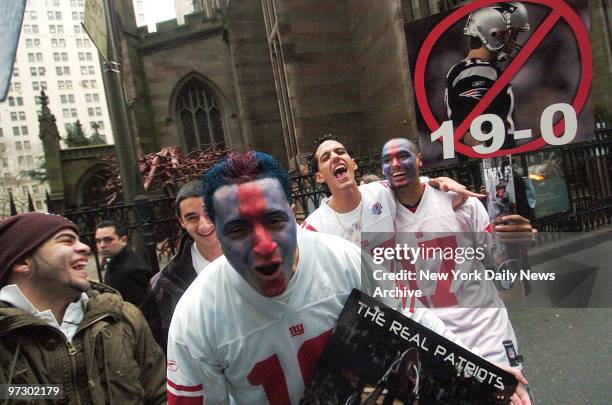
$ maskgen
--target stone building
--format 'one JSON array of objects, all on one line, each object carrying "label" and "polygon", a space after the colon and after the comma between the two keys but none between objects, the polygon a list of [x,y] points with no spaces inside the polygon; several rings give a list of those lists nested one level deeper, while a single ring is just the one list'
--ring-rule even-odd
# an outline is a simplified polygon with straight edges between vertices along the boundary
[{"label": "stone building", "polygon": [[[290,169],[298,169],[315,139],[324,133],[333,132],[346,139],[354,155],[364,156],[378,151],[383,142],[392,136],[414,137],[416,122],[404,27],[407,22],[454,7],[465,2],[448,0],[317,0],[292,1],[270,0],[203,0],[200,11],[184,16],[185,25],[178,25],[175,20],[159,23],[155,34],[136,26],[131,0],[119,0],[114,2],[120,21],[124,76],[133,135],[137,153],[149,153],[170,145],[180,145],[185,151],[217,144],[240,150],[251,148],[266,151],[283,160]],[[610,25],[611,3],[601,0],[589,0],[594,64],[593,94],[596,106],[612,106],[612,63]]]}]

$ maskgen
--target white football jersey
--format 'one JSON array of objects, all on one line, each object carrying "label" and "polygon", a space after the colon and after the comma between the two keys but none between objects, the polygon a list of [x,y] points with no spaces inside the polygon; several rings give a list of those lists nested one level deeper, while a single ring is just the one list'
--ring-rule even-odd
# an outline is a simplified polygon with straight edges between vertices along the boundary
[{"label": "white football jersey", "polygon": [[[301,224],[302,228],[323,233],[336,235],[352,242],[360,247],[371,248],[386,242],[393,237],[393,223],[396,211],[394,196],[387,181],[378,181],[359,186],[359,190],[361,194],[361,202],[357,208],[350,212],[342,214],[334,211],[329,205],[330,198],[324,199],[316,210]],[[366,233],[369,236],[362,239],[362,233]],[[377,240],[369,240],[370,237]]]},{"label": "white football jersey", "polygon": [[[417,275],[416,280],[412,282],[412,287],[420,289],[424,295],[421,299],[426,306],[433,309],[435,313],[462,342],[491,362],[509,364],[502,341],[511,339],[517,348],[516,338],[505,307],[492,281],[484,279],[485,268],[481,260],[473,258],[442,257],[431,250],[426,259],[417,261],[412,267],[409,262],[403,261],[401,266],[404,270],[415,271]],[[426,185],[423,196],[414,213],[398,202],[395,224],[398,243],[417,248],[435,248],[444,251],[479,247],[489,255],[492,244],[490,233],[491,227],[489,217],[485,208],[477,199],[470,197],[458,210],[453,210],[452,204],[454,193],[445,193]],[[447,279],[428,279],[424,274],[429,271],[431,273],[448,274]],[[452,275],[452,270],[472,276],[468,281]],[[475,279],[478,273],[482,279]]]},{"label": "white football jersey", "polygon": [[[352,289],[362,287],[360,270],[361,252],[356,246],[339,237],[298,230],[299,264],[291,281],[290,296],[269,298],[260,295],[236,272],[223,256],[214,261],[189,287],[177,305],[170,328],[168,341],[167,386],[169,404],[188,403],[227,404],[230,398],[237,403],[252,404],[298,404],[319,358]],[[409,317],[459,344],[454,335],[446,331],[442,322],[431,315],[431,311],[417,311]]]}]

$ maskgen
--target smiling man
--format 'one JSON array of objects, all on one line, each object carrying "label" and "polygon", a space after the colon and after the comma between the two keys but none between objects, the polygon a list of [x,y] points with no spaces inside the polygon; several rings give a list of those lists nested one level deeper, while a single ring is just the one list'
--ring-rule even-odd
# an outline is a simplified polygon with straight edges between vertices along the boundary
[{"label": "smiling man", "polygon": [[223,254],[216,234],[214,225],[204,210],[201,181],[193,180],[182,186],[176,196],[175,201],[176,212],[179,223],[184,232],[180,240],[177,253],[165,268],[151,279],[149,295],[141,307],[157,341],[165,352],[167,345],[167,337],[173,312],[180,298],[196,277],[209,264]]},{"label": "smiling man", "polygon": [[101,284],[89,282],[86,268],[90,248],[79,240],[78,230],[74,224],[61,216],[38,213],[24,213],[0,221],[0,351],[0,384],[61,384],[63,397],[67,403],[122,404],[165,403],[163,353],[155,342],[141,313],[132,305],[123,301],[117,292]]},{"label": "smiling man", "polygon": [[[297,404],[353,287],[368,291],[368,281],[362,281],[360,249],[349,242],[336,236],[304,231],[298,228],[291,207],[290,179],[287,173],[273,157],[259,152],[250,152],[244,155],[233,153],[209,170],[204,177],[203,184],[206,211],[215,225],[224,256],[213,262],[189,287],[177,305],[171,324],[168,340],[168,400],[170,404],[190,403],[227,404],[230,397],[237,403],[252,404]],[[445,334],[442,323],[428,312],[417,311],[414,317],[440,333]]]}]

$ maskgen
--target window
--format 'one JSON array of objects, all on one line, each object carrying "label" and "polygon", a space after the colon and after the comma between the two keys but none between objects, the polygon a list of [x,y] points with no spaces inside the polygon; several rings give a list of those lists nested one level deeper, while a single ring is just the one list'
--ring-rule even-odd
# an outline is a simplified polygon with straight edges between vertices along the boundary
[{"label": "window", "polygon": [[64,118],[68,118],[70,117],[70,113],[69,109],[62,109],[62,114]]},{"label": "window", "polygon": [[14,68],[13,71],[13,77],[19,77],[19,72],[18,68]]},{"label": "window", "polygon": [[88,115],[91,116],[89,117],[94,116],[94,108],[90,107],[88,109]]},{"label": "window", "polygon": [[97,84],[96,80],[91,80],[90,82],[91,88],[97,88]]},{"label": "window", "polygon": [[35,104],[37,105],[41,105],[42,103],[42,98],[39,96],[35,96]]},{"label": "window", "polygon": [[25,164],[25,160],[24,156],[19,156],[18,159],[18,164],[19,166],[23,166]]},{"label": "window", "polygon": [[71,115],[71,117],[77,117],[77,110],[73,108],[74,109],[70,109]]},{"label": "window", "polygon": [[11,97],[8,98],[9,106],[15,106],[15,98],[11,96]]},{"label": "window", "polygon": [[93,94],[93,101],[95,102],[99,102],[99,95],[97,94]]},{"label": "window", "polygon": [[28,165],[32,165],[33,163],[33,157],[31,155],[27,155],[26,158],[26,162]]},{"label": "window", "polygon": [[85,66],[80,66],[80,68],[81,74],[82,74],[86,75],[87,73],[87,67]]},{"label": "window", "polygon": [[54,20],[54,12],[52,11],[48,11],[47,14],[48,19],[50,20]]},{"label": "window", "polygon": [[58,40],[56,39],[51,39],[51,44],[53,48],[57,48],[58,46]]},{"label": "window", "polygon": [[36,61],[39,62],[43,62],[43,57],[42,53],[36,53]]},{"label": "window", "polygon": [[38,25],[34,25],[34,23],[31,27],[31,30],[32,34],[39,34],[39,32]]},{"label": "window", "polygon": [[58,81],[58,89],[60,90],[64,90],[65,88],[65,82],[63,81]]},{"label": "window", "polygon": [[76,45],[78,48],[82,48],[83,46],[83,40],[79,38],[77,38],[76,41]]},{"label": "window", "polygon": [[4,129],[0,128],[0,137],[3,137],[3,130]]},{"label": "window", "polygon": [[87,62],[88,61],[92,61],[93,59],[92,54],[91,52],[87,52],[86,55]]},{"label": "window", "polygon": [[19,82],[15,82],[13,85],[13,90],[16,92],[20,92],[21,90],[21,83]]},{"label": "window", "polygon": [[37,18],[37,14],[35,10],[33,10],[29,12],[29,16],[31,20],[36,20]]},{"label": "window", "polygon": [[88,66],[87,68],[89,76],[90,75],[94,75],[95,73],[94,66]]},{"label": "window", "polygon": [[61,25],[57,25],[57,33],[59,34],[63,34],[64,32],[63,26]]},{"label": "window", "polygon": [[84,52],[78,52],[78,59],[79,61],[83,61],[85,60],[85,56]]},{"label": "window", "polygon": [[79,25],[74,25],[73,28],[74,33],[76,34],[80,34],[81,32],[81,26]]},{"label": "window", "polygon": [[28,53],[27,56],[29,62],[35,62],[35,57],[34,53]]},{"label": "window", "polygon": [[17,121],[18,119],[17,112],[12,112],[10,113],[11,119],[11,121]]},{"label": "window", "polygon": [[59,40],[59,47],[61,48],[65,48],[66,46],[66,44],[65,39],[61,38]]},{"label": "window", "polygon": [[49,32],[53,34],[57,33],[56,32],[56,26],[54,25],[49,25]]},{"label": "window", "polygon": [[15,136],[19,136],[20,134],[19,127],[13,127],[13,135]]},{"label": "window", "polygon": [[63,70],[61,66],[57,66],[56,69],[56,74],[59,75],[63,75]]},{"label": "window", "polygon": [[71,103],[75,103],[75,98],[73,94],[69,94],[71,95],[68,95],[68,102]]},{"label": "window", "polygon": [[21,97],[16,97],[16,99],[17,105],[22,106],[23,104],[23,98]]},{"label": "window", "polygon": [[41,81],[40,84],[42,90],[47,90],[47,85],[46,81]]},{"label": "window", "polygon": [[37,68],[33,67],[31,67],[30,70],[31,76],[37,76]]},{"label": "window", "polygon": [[20,141],[16,141],[15,144],[15,149],[19,151],[22,150],[22,142]]},{"label": "window", "polygon": [[19,114],[19,120],[21,121],[26,120],[26,116],[24,111],[21,111],[17,114]]},{"label": "window", "polygon": [[34,47],[39,48],[41,44],[41,43],[40,39],[36,38],[34,40]]},{"label": "window", "polygon": [[198,149],[203,149],[211,145],[223,147],[225,142],[221,111],[216,98],[204,82],[196,77],[193,77],[185,83],[183,87],[178,91],[176,101],[175,110],[177,118],[180,124],[183,139],[187,152]]},{"label": "window", "polygon": [[64,61],[68,61],[68,54],[66,52],[62,52],[61,55],[61,60]]},{"label": "window", "polygon": [[24,24],[23,27],[23,32],[27,34],[31,33],[31,28],[30,28],[31,26],[27,24]]},{"label": "window", "polygon": [[60,95],[60,102],[63,104],[67,103],[67,96],[65,95]]},{"label": "window", "polygon": [[45,76],[46,72],[46,69],[44,67],[40,67],[39,66],[38,71],[39,76]]},{"label": "window", "polygon": [[26,47],[29,48],[33,47],[33,40],[28,38],[28,39],[25,40],[26,43]]},{"label": "window", "polygon": [[26,126],[21,126],[21,134],[24,135],[28,135],[28,127]]},{"label": "window", "polygon": [[84,12],[79,12],[79,18],[80,20],[84,20]]},{"label": "window", "polygon": [[89,47],[90,45],[90,40],[88,38],[84,38],[83,41],[83,46],[85,47]]},{"label": "window", "polygon": [[78,14],[78,12],[72,12],[71,15],[72,13],[72,18],[73,20],[77,20],[79,19]]},{"label": "window", "polygon": [[102,114],[101,108],[99,107],[95,107],[95,111],[97,116],[101,116]]},{"label": "window", "polygon": [[86,102],[92,102],[92,95],[90,94],[85,94]]},{"label": "window", "polygon": [[[61,20],[62,18],[61,13],[60,11],[56,11],[55,14],[55,20]],[[59,2],[59,0],[58,0],[58,4]]]},{"label": "window", "polygon": [[40,89],[40,87],[39,82],[34,81],[33,83],[32,81],[32,87],[34,91],[39,91]]}]

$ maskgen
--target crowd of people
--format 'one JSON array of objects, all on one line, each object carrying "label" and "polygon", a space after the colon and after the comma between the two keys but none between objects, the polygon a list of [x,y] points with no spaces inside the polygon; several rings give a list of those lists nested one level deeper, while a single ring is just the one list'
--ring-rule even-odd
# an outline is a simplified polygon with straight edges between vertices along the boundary
[{"label": "crowd of people", "polygon": [[[492,247],[492,233],[507,237],[508,243],[524,243],[532,238],[531,221],[519,215],[509,215],[494,224],[477,195],[449,178],[428,179],[420,176],[421,158],[417,145],[408,139],[393,138],[383,146],[381,168],[385,180],[356,183],[357,165],[340,139],[327,135],[316,141],[308,164],[318,183],[325,183],[331,194],[299,225],[295,219],[289,174],[274,157],[261,152],[230,153],[201,177],[182,186],[175,199],[177,219],[183,231],[175,257],[157,275],[130,246],[124,224],[106,220],[96,225],[95,239],[105,283],[90,281],[86,270],[91,248],[80,241],[78,227],[62,216],[32,212],[13,216],[0,221],[0,384],[61,384],[64,403],[125,404],[133,403],[208,404],[298,404],[352,289],[370,294],[378,283],[364,257],[375,248],[399,244],[441,247]],[[450,279],[430,282],[415,280],[401,284],[402,289],[422,291],[423,298],[385,298],[387,305],[513,374],[519,382],[510,403],[531,404],[527,383],[520,367],[509,362],[504,341],[518,350],[516,335],[493,281]],[[505,50],[488,44],[494,41],[467,29],[472,38],[470,56],[478,59],[476,64],[465,62],[450,73],[447,103],[462,106],[463,79],[477,73],[493,83],[498,73],[482,55]],[[418,264],[390,261],[385,269],[419,270]],[[484,271],[487,261],[474,259],[462,264],[467,270]],[[459,122],[466,113],[449,107],[453,120]],[[451,271],[448,262],[436,263],[441,272]],[[514,6],[502,12],[520,14],[521,9]]]}]

